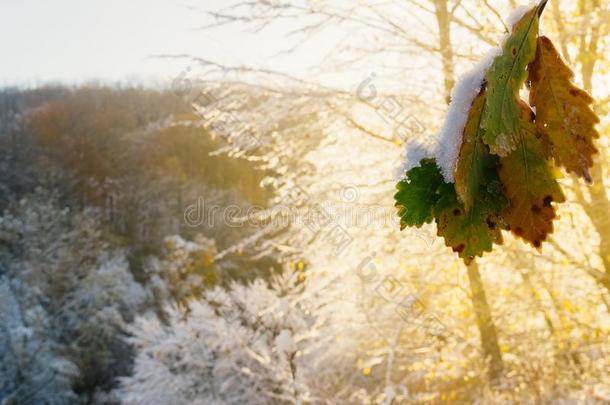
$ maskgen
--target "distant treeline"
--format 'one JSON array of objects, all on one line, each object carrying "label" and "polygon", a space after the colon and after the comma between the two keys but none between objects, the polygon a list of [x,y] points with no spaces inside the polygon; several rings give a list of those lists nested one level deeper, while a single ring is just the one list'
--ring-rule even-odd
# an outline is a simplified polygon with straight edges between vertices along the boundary
[{"label": "distant treeline", "polygon": [[[247,207],[253,205],[264,206],[272,193],[261,188],[260,183],[267,173],[250,161],[209,153],[223,147],[223,140],[215,139],[201,126],[196,124],[197,118],[189,104],[173,92],[130,88],[90,87],[70,88],[57,86],[28,90],[6,89],[0,91],[0,212],[39,187],[58,192],[62,203],[73,208],[93,207],[99,209],[108,232],[114,243],[128,247],[133,271],[137,274],[138,263],[144,255],[157,253],[164,238],[169,235],[180,235],[188,239],[199,233],[215,240],[219,250],[231,246],[255,230],[244,227],[227,226],[220,220],[204,221],[200,224],[186,224],[184,218],[185,210],[199,201],[217,206],[237,205]],[[235,255],[226,259],[228,268],[239,269],[240,258]],[[260,267],[266,271],[270,263],[263,260]]]}]

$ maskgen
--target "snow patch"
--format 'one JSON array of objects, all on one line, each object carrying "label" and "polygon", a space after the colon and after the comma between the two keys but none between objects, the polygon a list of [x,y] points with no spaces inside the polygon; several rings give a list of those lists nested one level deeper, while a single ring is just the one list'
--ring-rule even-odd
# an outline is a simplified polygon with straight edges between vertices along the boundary
[{"label": "snow patch", "polygon": [[276,344],[279,351],[285,353],[289,355],[296,352],[297,348],[292,336],[292,334],[288,329],[283,329],[276,338]]},{"label": "snow patch", "polygon": [[420,140],[409,140],[405,146],[405,161],[397,168],[394,176],[396,181],[401,181],[405,179],[405,174],[414,167],[419,167],[422,160],[425,159],[435,158],[436,145],[431,142],[427,142]]},{"label": "snow patch", "polygon": [[462,141],[463,131],[467,121],[470,109],[474,100],[481,90],[487,72],[491,66],[495,57],[499,56],[502,51],[500,47],[491,49],[488,53],[473,69],[462,76],[456,84],[452,92],[451,101],[444,124],[438,136],[438,149],[436,153],[437,164],[441,171],[446,182],[454,183],[454,174]]},{"label": "snow patch", "polygon": [[531,10],[539,4],[539,1],[530,1],[529,5],[521,5],[516,8],[511,12],[505,22],[511,31],[515,25],[523,18],[525,14]]},{"label": "snow patch", "polygon": [[[502,54],[502,45],[491,49],[473,69],[461,76],[452,90],[451,99],[443,126],[437,136],[437,142],[435,146],[417,141],[408,142],[406,146],[406,157],[402,165],[397,169],[395,177],[399,180],[404,179],[405,173],[409,170],[420,165],[421,160],[427,158],[435,158],[438,166],[446,182],[453,183],[464,130],[473,101],[480,92],[487,72],[490,68],[494,59]],[[507,19],[507,24],[510,29],[528,12],[538,5],[539,1],[533,1],[528,5],[520,6],[513,10]],[[504,44],[510,34],[507,33],[499,43]]]}]

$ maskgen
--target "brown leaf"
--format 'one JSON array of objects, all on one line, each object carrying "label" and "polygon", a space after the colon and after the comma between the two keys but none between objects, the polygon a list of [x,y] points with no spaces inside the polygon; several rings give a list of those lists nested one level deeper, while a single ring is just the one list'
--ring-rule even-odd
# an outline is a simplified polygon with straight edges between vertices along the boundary
[{"label": "brown leaf", "polygon": [[538,39],[537,55],[535,60],[529,67],[529,79],[531,83],[530,104],[536,107],[536,124],[538,131],[549,145],[549,152],[558,165],[590,182],[591,178],[589,171],[593,164],[593,155],[598,152],[593,143],[594,139],[600,137],[594,126],[600,121],[591,108],[594,99],[586,92],[574,86],[572,82],[574,74],[562,60],[559,54],[549,38],[543,36]]},{"label": "brown leaf", "polygon": [[555,209],[552,203],[558,203],[566,201],[564,195],[556,179],[552,163],[546,159],[544,145],[536,135],[536,130],[530,108],[523,101],[520,105],[521,113],[521,128],[517,149],[507,156],[500,159],[499,175],[505,188],[505,194],[509,200],[509,204],[502,214],[511,231],[519,237],[529,242],[536,248],[540,248],[542,243],[553,230],[553,220],[556,216]]}]

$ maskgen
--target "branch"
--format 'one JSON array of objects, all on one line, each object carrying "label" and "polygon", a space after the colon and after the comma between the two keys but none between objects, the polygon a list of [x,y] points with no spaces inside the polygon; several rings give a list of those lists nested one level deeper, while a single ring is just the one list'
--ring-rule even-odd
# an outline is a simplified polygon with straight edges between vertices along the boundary
[{"label": "branch", "polygon": [[393,144],[396,144],[393,140],[383,137],[364,127],[357,122],[347,114],[341,111],[334,106],[330,102],[326,102],[327,106],[336,113],[344,118],[351,126],[364,133],[376,139]]}]

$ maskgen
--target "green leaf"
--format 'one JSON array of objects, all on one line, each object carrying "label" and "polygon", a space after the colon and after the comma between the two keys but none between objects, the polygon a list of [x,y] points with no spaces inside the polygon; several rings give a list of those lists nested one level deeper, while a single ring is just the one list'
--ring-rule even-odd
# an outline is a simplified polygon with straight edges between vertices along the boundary
[{"label": "green leaf", "polygon": [[504,156],[516,148],[521,127],[519,107],[519,91],[523,86],[527,77],[526,67],[535,59],[539,21],[538,11],[541,6],[536,6],[522,17],[513,27],[512,32],[503,45],[502,54],[495,58],[486,76],[488,87],[488,93],[485,113],[483,119],[483,126],[486,130],[483,138],[493,154]]},{"label": "green leaf", "polygon": [[[553,230],[553,221],[556,217],[555,204],[566,200],[557,178],[554,162],[589,180],[588,169],[592,166],[593,154],[597,152],[593,142],[599,135],[595,128],[599,120],[590,107],[594,99],[572,84],[573,73],[561,60],[551,41],[544,37],[538,38],[539,17],[548,0],[541,0],[539,5],[531,9],[513,26],[511,34],[504,43],[501,55],[494,59],[480,93],[468,107],[469,113],[462,135],[462,141],[454,175],[455,184],[445,183],[434,160],[424,160],[421,167],[407,172],[407,180],[398,184],[398,192],[395,197],[401,220],[401,229],[410,226],[420,226],[435,219],[438,235],[467,263],[491,250],[494,243],[503,244],[502,230],[509,230],[538,249]],[[537,109],[537,117],[529,105],[518,96],[529,73],[531,86],[530,103]]]},{"label": "green leaf", "polygon": [[455,189],[460,199],[464,204],[466,211],[470,210],[475,200],[479,194],[481,186],[484,186],[497,177],[496,173],[497,157],[490,154],[487,146],[483,142],[482,137],[484,133],[481,123],[485,110],[486,94],[484,90],[474,100],[465,126],[458,160],[455,175]]},{"label": "green leaf", "polygon": [[480,194],[468,211],[466,211],[463,204],[459,201],[453,184],[444,183],[437,192],[441,195],[434,209],[434,214],[436,219],[438,235],[444,237],[446,245],[459,254],[466,264],[470,263],[475,257],[482,256],[484,252],[491,252],[494,243],[503,244],[503,238],[501,232],[502,225],[499,214],[507,202],[501,191],[501,186],[497,178],[490,181],[487,187],[483,187]]},{"label": "green leaf", "polygon": [[444,237],[446,245],[450,247],[456,252],[468,263],[475,257],[491,250],[493,243],[502,243],[501,224],[498,214],[505,207],[507,202],[502,193],[502,188],[494,168],[490,173],[486,173],[487,184],[481,186],[470,210],[466,211],[463,203],[459,200],[453,184],[444,182],[441,172],[434,160],[422,160],[421,166],[410,170],[407,174],[407,179],[397,184],[398,192],[395,197],[401,220],[401,230],[408,226],[420,226],[435,219],[437,224],[438,235]]},{"label": "green leaf", "polygon": [[432,209],[438,200],[439,196],[436,192],[438,188],[443,182],[442,176],[434,160],[427,159],[422,161],[420,167],[416,167],[407,172],[406,179],[397,184],[398,191],[395,195],[395,205],[398,209],[398,214],[400,218],[400,222],[401,230],[409,226],[421,227],[424,224],[433,221],[433,214]]}]

